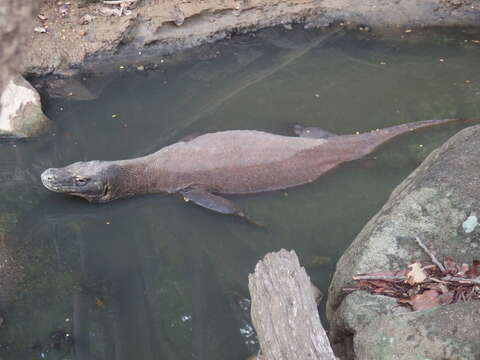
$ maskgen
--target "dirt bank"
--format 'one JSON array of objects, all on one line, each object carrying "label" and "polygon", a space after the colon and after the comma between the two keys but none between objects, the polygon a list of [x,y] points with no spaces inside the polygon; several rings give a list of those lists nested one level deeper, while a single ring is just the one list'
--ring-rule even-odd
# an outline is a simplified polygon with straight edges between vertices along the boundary
[{"label": "dirt bank", "polygon": [[176,50],[227,37],[234,33],[244,32],[274,25],[302,22],[309,26],[327,26],[336,22],[348,24],[367,24],[374,27],[458,25],[467,26],[480,24],[480,3],[469,0],[371,0],[364,1],[352,0],[222,0],[131,0],[127,6],[105,4],[100,1],[85,0],[71,1],[44,0],[38,18],[32,28],[32,33],[23,61],[26,73],[43,74],[56,71],[61,72],[76,64],[81,64],[86,58],[96,55],[109,55],[129,52],[133,53],[152,48],[159,53],[170,53]]}]

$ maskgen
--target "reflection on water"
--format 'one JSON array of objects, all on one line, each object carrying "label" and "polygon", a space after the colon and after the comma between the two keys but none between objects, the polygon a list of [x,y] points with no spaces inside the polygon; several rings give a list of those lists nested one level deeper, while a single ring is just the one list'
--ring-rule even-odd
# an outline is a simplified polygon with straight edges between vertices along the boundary
[{"label": "reflection on water", "polygon": [[308,186],[271,193],[232,197],[252,218],[268,225],[268,231],[261,231],[235,218],[215,214],[185,203],[175,196],[150,195],[99,205],[49,192],[40,185],[39,174],[47,167],[65,165],[78,160],[117,159],[144,155],[189,134],[228,129],[259,129],[287,135],[294,123],[321,127],[337,133],[351,133],[415,120],[478,115],[480,73],[475,69],[480,59],[479,45],[466,41],[474,36],[457,30],[456,35],[439,31],[421,37],[381,39],[370,34],[339,32],[327,38],[319,31],[273,29],[196,50],[175,59],[148,59],[155,71],[119,70],[99,78],[77,78],[73,86],[95,87],[88,101],[75,100],[76,93],[66,98],[49,98],[46,112],[58,124],[54,134],[31,142],[0,145],[0,264],[1,312],[6,322],[0,329],[0,357],[7,359],[243,359],[256,349],[255,335],[249,321],[247,277],[261,257],[280,248],[295,249],[314,282],[326,293],[336,260],[371,216],[382,206],[392,189],[425,158],[428,153],[462,127],[444,127],[409,135],[392,143],[366,159],[345,165]]}]

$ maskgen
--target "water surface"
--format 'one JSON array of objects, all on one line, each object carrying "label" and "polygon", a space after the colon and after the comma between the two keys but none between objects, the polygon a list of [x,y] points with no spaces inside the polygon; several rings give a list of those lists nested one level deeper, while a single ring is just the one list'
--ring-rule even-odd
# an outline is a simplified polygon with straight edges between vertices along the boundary
[{"label": "water surface", "polygon": [[231,359],[243,359],[256,350],[256,340],[250,323],[247,278],[257,261],[268,252],[283,248],[295,250],[315,283],[326,293],[337,259],[371,217],[382,207],[391,191],[431,152],[462,126],[449,126],[411,134],[391,143],[366,159],[342,166],[310,185],[271,193],[232,197],[252,218],[267,225],[269,231],[261,231],[239,219],[218,215],[184,202],[177,196],[150,195],[99,205],[49,192],[40,185],[39,174],[47,167],[60,167],[76,161],[120,159],[145,155],[190,134],[231,129],[255,129],[289,135],[293,123],[320,127],[343,135],[412,121],[437,118],[479,116],[480,48],[474,34],[460,30],[380,37],[367,33],[343,30],[325,40],[324,31],[273,29],[208,46],[171,58],[138,58],[148,64],[143,71],[134,66],[117,67],[104,77],[79,76],[78,83],[97,89],[91,100],[79,100],[75,93],[65,98],[46,98],[46,113],[57,123],[54,133],[31,142],[0,144],[0,234],[4,274],[8,274],[2,284],[2,311],[6,324],[0,328],[0,357],[7,359]]}]

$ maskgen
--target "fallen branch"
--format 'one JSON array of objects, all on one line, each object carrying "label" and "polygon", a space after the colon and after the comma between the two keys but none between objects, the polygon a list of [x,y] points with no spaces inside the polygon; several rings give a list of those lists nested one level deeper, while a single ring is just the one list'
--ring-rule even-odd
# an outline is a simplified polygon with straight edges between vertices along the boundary
[{"label": "fallen branch", "polygon": [[471,264],[458,263],[446,255],[442,264],[417,236],[415,241],[429,256],[434,264],[423,266],[417,261],[407,266],[410,270],[391,272],[378,272],[353,276],[353,280],[358,282],[355,288],[345,288],[344,291],[349,292],[360,290],[368,291],[372,294],[388,296],[396,299],[400,305],[408,305],[415,311],[428,309],[438,306],[454,303],[461,301],[480,300],[480,260],[473,260]]},{"label": "fallen branch", "polygon": [[441,280],[445,281],[456,282],[467,284],[469,284],[480,285],[480,279],[476,278],[471,278],[473,279],[467,278],[458,277],[450,276],[446,276],[441,279]]},{"label": "fallen branch", "polygon": [[443,272],[447,271],[446,270],[442,263],[438,260],[435,256],[426,246],[419,238],[418,236],[414,238],[416,239],[415,240],[420,247],[429,255],[433,263]]},{"label": "fallen branch", "polygon": [[394,281],[405,281],[408,277],[400,275],[398,276],[392,276],[384,275],[386,276],[374,275],[356,275],[358,276],[353,276],[353,280],[358,280],[356,281],[365,280],[375,280]]}]

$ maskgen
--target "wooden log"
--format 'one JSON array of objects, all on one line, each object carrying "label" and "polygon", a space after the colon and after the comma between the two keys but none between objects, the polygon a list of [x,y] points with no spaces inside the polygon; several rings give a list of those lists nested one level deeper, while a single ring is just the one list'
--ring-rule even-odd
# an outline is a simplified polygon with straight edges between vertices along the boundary
[{"label": "wooden log", "polygon": [[289,252],[283,249],[278,252],[267,254],[262,260],[257,263],[254,273],[249,275],[249,287],[251,298],[251,315],[253,324],[256,330],[261,350],[260,360],[289,360],[298,359],[321,360],[336,360],[325,331],[321,325],[310,279],[304,268],[300,267],[299,261],[294,251]]}]

